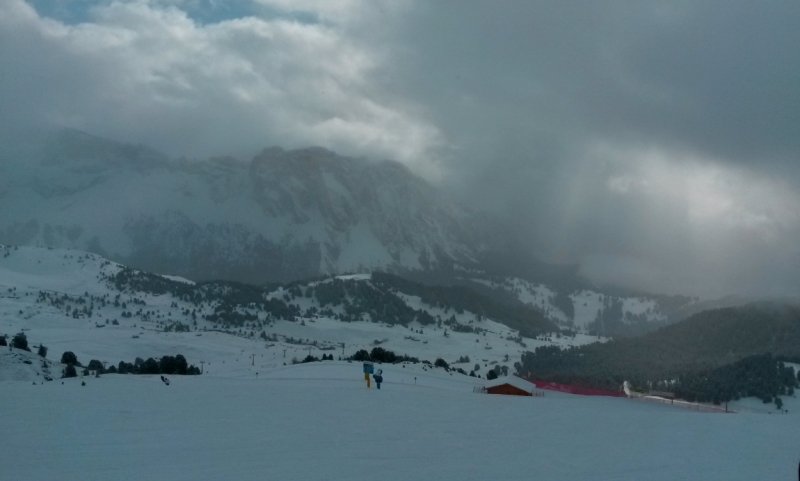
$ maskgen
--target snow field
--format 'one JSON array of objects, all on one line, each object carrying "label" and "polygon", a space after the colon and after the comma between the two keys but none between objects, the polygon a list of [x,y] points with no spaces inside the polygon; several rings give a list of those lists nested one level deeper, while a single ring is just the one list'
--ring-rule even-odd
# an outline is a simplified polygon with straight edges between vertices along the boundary
[{"label": "snow field", "polygon": [[258,379],[205,376],[173,377],[167,387],[155,376],[104,375],[100,378],[74,379],[38,385],[5,381],[0,399],[0,431],[5,441],[0,446],[0,460],[5,478],[21,481],[47,479],[80,480],[135,479],[164,480],[262,480],[397,479],[477,480],[496,479],[600,480],[795,479],[798,457],[796,442],[797,416],[707,414],[625,399],[575,396],[553,393],[537,398],[475,394],[470,391],[475,379],[418,370],[416,386],[406,381],[412,374],[408,367],[382,365],[386,381],[381,390],[365,389],[360,363],[332,362],[287,366]]},{"label": "snow field", "polygon": [[593,291],[583,290],[571,295],[574,304],[575,312],[575,317],[574,321],[576,326],[580,329],[586,329],[588,325],[596,319],[598,310],[602,310],[604,307],[601,295]]}]

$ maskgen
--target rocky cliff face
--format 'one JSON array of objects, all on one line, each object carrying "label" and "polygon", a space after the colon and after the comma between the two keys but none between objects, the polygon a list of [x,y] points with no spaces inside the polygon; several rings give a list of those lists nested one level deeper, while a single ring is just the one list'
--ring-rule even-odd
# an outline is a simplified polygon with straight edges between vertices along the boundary
[{"label": "rocky cliff face", "polygon": [[228,279],[249,282],[284,281],[326,274],[381,268],[423,271],[454,264],[470,265],[495,246],[486,220],[443,198],[437,190],[396,162],[370,162],[341,156],[320,147],[288,151],[275,147],[263,151],[248,163],[229,158],[217,158],[204,161],[172,160],[146,147],[118,143],[75,131],[64,131],[37,150],[4,154],[0,190],[0,243],[79,248],[95,252],[136,267],[198,279]]}]

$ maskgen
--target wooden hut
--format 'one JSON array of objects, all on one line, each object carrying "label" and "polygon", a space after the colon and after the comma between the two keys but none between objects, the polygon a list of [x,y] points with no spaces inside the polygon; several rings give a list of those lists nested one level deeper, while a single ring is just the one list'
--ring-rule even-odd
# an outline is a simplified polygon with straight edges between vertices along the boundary
[{"label": "wooden hut", "polygon": [[491,394],[514,395],[525,396],[532,396],[535,389],[535,385],[529,382],[515,376],[509,376],[500,378],[499,378],[483,387],[484,392]]}]

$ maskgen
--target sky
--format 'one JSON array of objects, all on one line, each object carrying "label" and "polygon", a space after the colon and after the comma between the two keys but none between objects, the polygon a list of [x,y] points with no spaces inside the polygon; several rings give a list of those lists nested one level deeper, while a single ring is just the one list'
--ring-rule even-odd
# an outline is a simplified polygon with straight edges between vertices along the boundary
[{"label": "sky", "polygon": [[544,261],[579,264],[581,273],[594,281],[656,292],[714,297],[723,295],[798,296],[800,291],[800,5],[799,1],[601,1],[229,0],[0,0],[0,128],[6,131],[67,126],[117,140],[149,145],[170,155],[197,158],[231,154],[246,161],[267,145],[295,148],[318,144],[347,156],[397,160],[463,202],[507,221],[524,244]]}]

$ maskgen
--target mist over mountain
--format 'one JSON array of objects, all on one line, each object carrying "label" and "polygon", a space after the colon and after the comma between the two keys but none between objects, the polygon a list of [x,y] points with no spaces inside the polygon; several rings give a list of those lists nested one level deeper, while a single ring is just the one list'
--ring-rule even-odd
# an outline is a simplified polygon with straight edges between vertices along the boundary
[{"label": "mist over mountain", "polygon": [[[117,142],[74,130],[64,130],[3,151],[0,191],[0,244],[87,250],[137,269],[189,278],[196,281],[225,280],[247,283],[284,282],[355,272],[386,271],[426,285],[463,286],[510,305],[533,307],[550,321],[562,327],[605,336],[638,335],[683,318],[706,305],[693,296],[667,296],[599,286],[580,277],[577,265],[553,265],[538,260],[532,248],[515,235],[516,227],[460,205],[400,163],[347,157],[319,147],[289,150],[276,147],[266,148],[248,162],[226,156],[205,160],[173,159],[148,147]],[[722,305],[739,305],[745,301],[738,299]]]},{"label": "mist over mountain", "polygon": [[485,263],[489,253],[507,251],[509,243],[503,240],[501,227],[485,216],[469,210],[443,197],[437,190],[400,163],[389,161],[376,162],[341,156],[326,149],[314,147],[287,151],[275,146],[264,150],[247,163],[227,156],[201,161],[181,159],[173,160],[148,147],[121,143],[66,129],[26,153],[6,154],[0,213],[0,243],[84,249],[139,268],[184,276],[195,280],[224,279],[245,282],[287,281],[323,275],[377,269],[419,271],[452,270],[454,265],[470,268]]}]

